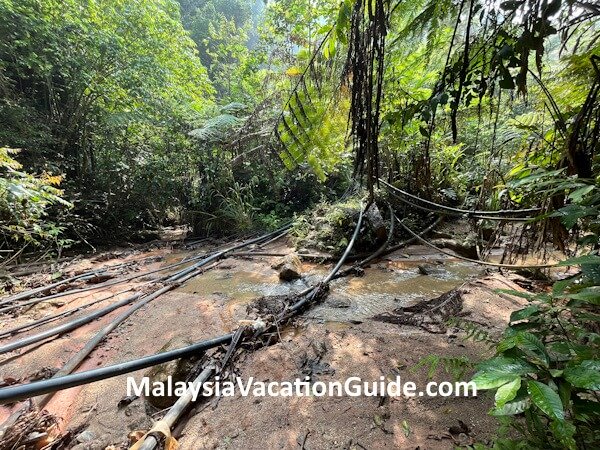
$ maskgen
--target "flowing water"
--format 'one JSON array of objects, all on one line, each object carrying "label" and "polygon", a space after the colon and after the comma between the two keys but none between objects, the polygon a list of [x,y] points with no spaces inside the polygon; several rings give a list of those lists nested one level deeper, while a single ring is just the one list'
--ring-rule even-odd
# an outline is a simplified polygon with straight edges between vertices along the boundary
[{"label": "flowing water", "polygon": [[437,265],[429,268],[430,274],[426,275],[421,274],[418,267],[402,269],[378,266],[366,269],[364,276],[336,280],[331,287],[330,294],[324,302],[311,309],[306,313],[306,317],[318,320],[329,321],[340,321],[363,320],[378,314],[403,306],[407,306],[421,300],[434,298],[462,284],[470,277],[477,273],[478,268],[470,264],[456,263],[449,263],[444,265]]},{"label": "flowing water", "polygon": [[[442,264],[434,258],[415,261],[395,259],[374,265],[364,270],[364,276],[353,276],[337,279],[331,283],[329,296],[320,304],[314,306],[303,315],[307,319],[330,322],[347,322],[353,320],[364,320],[375,315],[425,299],[431,299],[460,285],[469,278],[478,274],[481,270],[477,265],[454,261],[446,261]],[[264,265],[243,264],[239,267],[228,269],[215,269],[192,279],[178,290],[203,297],[216,295],[225,300],[223,315],[228,322],[240,319],[245,315],[246,305],[261,296],[272,296],[296,293],[319,282],[332,267],[327,265],[305,264],[303,268],[303,278],[292,282],[280,282],[277,271]]]}]

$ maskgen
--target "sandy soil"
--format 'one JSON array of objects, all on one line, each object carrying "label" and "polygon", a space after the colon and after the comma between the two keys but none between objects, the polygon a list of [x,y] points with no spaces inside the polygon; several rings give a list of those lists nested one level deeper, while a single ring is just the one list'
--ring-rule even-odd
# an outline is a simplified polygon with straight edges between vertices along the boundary
[{"label": "sandy soil", "polygon": [[[417,267],[420,263],[442,261],[444,267],[452,263],[452,258],[431,253],[423,247],[414,246],[391,255],[371,267],[364,278],[339,280],[333,285],[329,297],[316,313],[308,312],[283,333],[279,343],[242,356],[235,364],[240,376],[257,380],[283,381],[303,377],[303,362],[314,360],[318,349],[324,349],[320,362],[326,373],[313,373],[313,381],[343,380],[352,375],[375,381],[381,376],[392,377],[398,375],[423,387],[428,381],[425,369],[411,371],[421,358],[434,354],[445,356],[465,356],[473,360],[490,353],[484,344],[463,340],[457,330],[449,329],[445,334],[431,334],[420,328],[379,322],[371,319],[372,313],[390,311],[393,307],[436,296],[446,290],[464,283],[463,310],[466,319],[482,325],[493,335],[500,332],[512,311],[522,304],[521,300],[492,293],[495,288],[521,289],[512,281],[499,274],[481,274],[480,269],[460,268],[437,277],[419,276]],[[442,449],[490,439],[496,427],[494,419],[486,415],[492,400],[483,394],[475,398],[375,398],[359,397],[225,398],[201,402],[176,431],[182,449],[225,448],[304,448],[308,449],[353,448]],[[128,360],[156,352],[171,338],[184,338],[194,341],[213,337],[235,328],[238,320],[246,317],[246,305],[260,295],[275,295],[299,290],[312,280],[316,280],[329,268],[305,264],[306,279],[289,284],[280,283],[271,265],[277,257],[257,257],[250,259],[225,259],[217,268],[162,296],[137,312],[95,350],[78,371]],[[117,404],[126,394],[126,375],[57,393],[46,409],[60,418],[63,430],[85,430],[91,442],[79,443],[75,448],[104,449],[108,444],[125,445],[130,431],[150,428],[153,417],[161,417],[140,398],[120,409]],[[43,368],[58,368],[100,328],[124,309],[119,310],[73,332],[13,354],[0,356],[0,379],[11,378],[26,381]],[[129,259],[139,261],[126,270],[149,270],[185,257],[188,253],[161,248],[107,259],[101,264],[111,265]],[[34,308],[17,317],[3,317],[0,321],[3,329],[107,295],[107,290],[63,298],[61,302]],[[111,292],[138,287],[143,279],[110,288]],[[19,405],[0,407],[0,423]],[[398,281],[381,288],[383,274],[398,276]],[[67,270],[82,270],[99,262],[81,261]],[[277,244],[268,249],[275,252],[291,252],[286,244]],[[362,314],[356,324],[347,319],[347,310]],[[63,322],[55,322],[17,336],[30,335]],[[451,381],[450,375],[440,372],[433,380]],[[130,374],[139,379],[145,371]],[[459,429],[459,419],[467,428]],[[336,303],[340,298],[349,305]]]}]

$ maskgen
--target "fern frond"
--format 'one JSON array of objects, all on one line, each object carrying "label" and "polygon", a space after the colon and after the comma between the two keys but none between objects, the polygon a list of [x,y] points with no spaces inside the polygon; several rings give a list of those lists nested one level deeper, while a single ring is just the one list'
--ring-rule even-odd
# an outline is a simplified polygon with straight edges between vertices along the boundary
[{"label": "fern frond", "polygon": [[464,340],[471,340],[477,342],[483,342],[488,344],[491,346],[495,346],[497,342],[492,338],[489,332],[479,325],[467,320],[461,318],[453,317],[447,321],[447,325],[452,326],[458,329],[466,334]]},{"label": "fern frond", "polygon": [[221,113],[224,114],[234,114],[246,111],[248,108],[248,106],[242,103],[238,102],[232,102],[219,108]]},{"label": "fern frond", "polygon": [[231,114],[222,114],[212,118],[207,121],[202,128],[196,129],[189,132],[189,135],[199,140],[206,142],[223,142],[231,132],[233,128],[242,124],[243,120]]},{"label": "fern frond", "polygon": [[474,367],[474,363],[469,360],[466,356],[454,357],[446,357],[432,354],[420,359],[418,363],[410,369],[412,373],[422,367],[427,367],[427,377],[430,379],[434,377],[440,367],[456,381],[461,380],[464,376],[466,372]]}]

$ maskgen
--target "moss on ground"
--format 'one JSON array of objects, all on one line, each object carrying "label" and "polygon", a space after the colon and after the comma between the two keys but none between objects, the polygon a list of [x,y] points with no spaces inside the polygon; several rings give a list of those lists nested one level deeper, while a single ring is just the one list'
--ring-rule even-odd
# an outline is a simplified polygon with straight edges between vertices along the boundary
[{"label": "moss on ground", "polygon": [[[294,244],[298,248],[314,249],[336,255],[341,255],[347,246],[356,226],[361,206],[361,198],[352,198],[346,201],[334,203],[324,202],[318,204],[311,212],[297,217],[292,229],[291,234]],[[355,247],[356,251],[366,251],[374,247],[377,240],[365,221]]]}]

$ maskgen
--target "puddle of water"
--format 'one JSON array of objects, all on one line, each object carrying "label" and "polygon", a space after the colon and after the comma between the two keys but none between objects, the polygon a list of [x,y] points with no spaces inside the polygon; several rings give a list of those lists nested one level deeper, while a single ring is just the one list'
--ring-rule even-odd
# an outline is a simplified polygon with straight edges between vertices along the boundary
[{"label": "puddle of water", "polygon": [[239,304],[249,303],[253,299],[263,296],[284,295],[295,292],[299,292],[307,287],[306,281],[300,280],[284,283],[280,282],[276,271],[265,272],[251,271],[234,271],[212,270],[191,279],[178,291],[204,296],[216,294],[228,298],[228,303],[233,302]]},{"label": "puddle of water", "polygon": [[191,279],[178,289],[178,291],[196,295],[201,298],[206,298],[217,295],[225,301],[219,314],[227,332],[235,329],[239,320],[247,318],[246,306],[254,300],[263,296],[272,296],[285,295],[303,290],[307,287],[308,279],[302,279],[284,283],[280,282],[276,270],[253,271],[245,270],[230,270],[214,269]]},{"label": "puddle of water", "polygon": [[[460,285],[469,277],[479,272],[479,267],[467,263],[449,262],[443,265],[430,264],[431,275],[420,275],[416,264],[410,268],[399,268],[393,261],[388,264],[382,263],[366,269],[364,276],[342,278],[332,282],[329,295],[323,303],[315,306],[305,313],[304,317],[326,322],[345,323],[351,320],[362,320],[424,298],[433,298]],[[224,299],[225,303],[220,315],[226,325],[233,328],[236,322],[246,316],[246,305],[257,298],[264,296],[286,295],[300,291],[320,281],[329,270],[329,266],[303,267],[308,270],[303,279],[292,282],[280,282],[277,271],[265,268],[255,270],[229,270],[217,269],[209,271],[190,280],[177,290],[205,298],[216,295]]]},{"label": "puddle of water", "polygon": [[420,299],[429,299],[440,295],[460,285],[469,277],[479,272],[475,265],[460,263],[449,263],[443,266],[433,266],[431,275],[422,275],[416,270],[409,270],[375,267],[366,269],[364,277],[357,277],[344,280],[336,280],[332,285],[328,298],[321,304],[317,305],[308,311],[305,316],[314,319],[332,322],[355,320],[364,320],[377,314],[392,310],[401,306],[405,306]]},{"label": "puddle of water", "polygon": [[330,321],[326,321],[325,324],[326,328],[331,331],[344,331],[350,328],[351,324],[348,322]]}]

